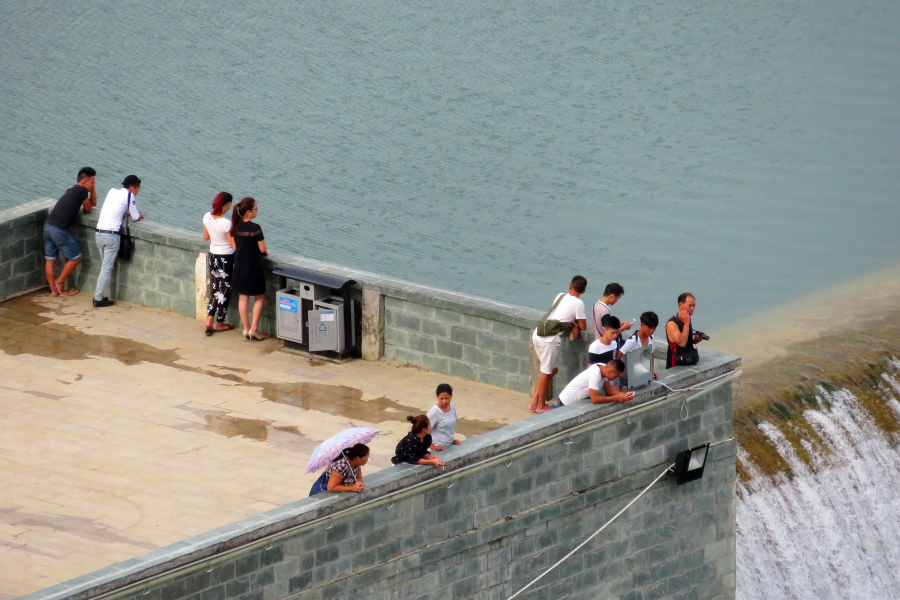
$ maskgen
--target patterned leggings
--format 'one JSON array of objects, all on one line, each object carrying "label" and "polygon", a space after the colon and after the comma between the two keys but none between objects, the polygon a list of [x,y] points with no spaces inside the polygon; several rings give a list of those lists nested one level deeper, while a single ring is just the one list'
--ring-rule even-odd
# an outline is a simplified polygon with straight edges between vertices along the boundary
[{"label": "patterned leggings", "polygon": [[215,316],[218,323],[224,323],[231,296],[231,280],[234,261],[234,255],[217,255],[209,253],[209,268],[212,286],[208,308],[208,316]]}]

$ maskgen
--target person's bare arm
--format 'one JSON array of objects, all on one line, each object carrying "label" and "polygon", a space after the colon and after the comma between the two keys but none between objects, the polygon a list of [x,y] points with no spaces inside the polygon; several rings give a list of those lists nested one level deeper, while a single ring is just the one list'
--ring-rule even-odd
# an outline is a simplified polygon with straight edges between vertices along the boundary
[{"label": "person's bare arm", "polygon": [[690,316],[680,312],[678,316],[684,324],[683,329],[679,330],[677,325],[675,322],[671,321],[667,323],[666,328],[667,336],[670,341],[674,341],[679,347],[685,347],[688,341],[690,329]]},{"label": "person's bare arm", "polygon": [[230,246],[233,250],[236,250],[236,244],[234,239],[229,231],[228,233],[227,231],[227,236],[228,242]]},{"label": "person's bare arm", "polygon": [[430,454],[426,454],[425,456],[417,461],[417,464],[422,465],[432,465],[436,467],[443,467],[445,463],[438,458],[434,457]]},{"label": "person's bare arm", "polygon": [[264,240],[258,242],[259,249],[262,254],[267,254],[267,249],[266,244]]},{"label": "person's bare arm", "polygon": [[604,389],[602,392],[594,389],[589,389],[591,402],[595,404],[617,402],[622,403],[634,397],[634,391],[623,393],[616,387],[610,386],[608,381],[604,381]]},{"label": "person's bare arm", "polygon": [[90,214],[93,207],[95,207],[97,202],[95,187],[95,184],[93,184],[87,188],[89,191],[89,197],[83,203],[83,210],[85,214]]},{"label": "person's bare arm", "polygon": [[327,491],[332,492],[359,492],[363,491],[363,485],[361,481],[359,481],[355,484],[351,485],[342,485],[343,478],[339,472],[335,471],[330,475],[327,487]]},{"label": "person's bare arm", "polygon": [[211,239],[205,224],[203,226],[203,236],[204,240],[209,241]]}]

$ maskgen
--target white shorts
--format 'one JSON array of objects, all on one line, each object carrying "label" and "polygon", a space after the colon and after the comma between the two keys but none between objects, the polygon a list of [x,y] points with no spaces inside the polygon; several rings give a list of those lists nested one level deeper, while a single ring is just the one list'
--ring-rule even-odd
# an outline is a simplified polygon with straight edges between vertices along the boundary
[{"label": "white shorts", "polygon": [[558,336],[549,336],[543,337],[537,336],[536,331],[532,338],[533,345],[540,362],[540,371],[545,374],[552,375],[553,371],[556,367],[558,351],[560,344],[560,340]]}]

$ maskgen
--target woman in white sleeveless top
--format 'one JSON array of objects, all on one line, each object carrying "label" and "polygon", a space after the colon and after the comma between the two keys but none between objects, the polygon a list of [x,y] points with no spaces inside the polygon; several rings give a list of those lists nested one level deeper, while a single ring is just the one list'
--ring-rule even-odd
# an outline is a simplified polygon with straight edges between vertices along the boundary
[{"label": "woman in white sleeveless top", "polygon": [[211,336],[214,332],[234,329],[233,325],[224,323],[231,296],[231,282],[235,251],[227,237],[233,223],[226,216],[231,206],[233,198],[230,193],[221,192],[213,199],[212,210],[203,216],[203,239],[210,241],[208,260],[212,286],[208,308],[208,316],[206,326],[206,335]]}]

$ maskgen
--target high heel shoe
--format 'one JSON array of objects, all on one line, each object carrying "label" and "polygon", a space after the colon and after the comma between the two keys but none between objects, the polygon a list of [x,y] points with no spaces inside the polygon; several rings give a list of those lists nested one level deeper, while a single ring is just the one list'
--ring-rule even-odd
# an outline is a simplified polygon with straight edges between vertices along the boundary
[{"label": "high heel shoe", "polygon": [[264,335],[263,337],[257,330],[251,330],[250,329],[248,338],[252,341],[261,341],[266,339]]},{"label": "high heel shoe", "polygon": [[244,329],[242,334],[243,338],[247,341],[249,341],[251,340],[249,330]]}]

